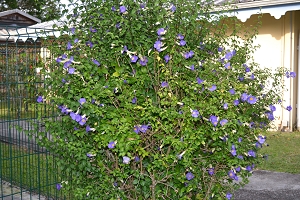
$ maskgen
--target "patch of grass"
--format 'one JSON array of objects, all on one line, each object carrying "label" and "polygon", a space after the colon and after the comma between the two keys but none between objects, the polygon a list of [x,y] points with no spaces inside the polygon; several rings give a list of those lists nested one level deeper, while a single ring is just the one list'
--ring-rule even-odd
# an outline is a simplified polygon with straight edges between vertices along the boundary
[{"label": "patch of grass", "polygon": [[29,149],[5,143],[0,143],[0,171],[2,179],[11,182],[12,184],[32,192],[35,193],[39,193],[48,197],[51,197],[55,199],[61,199],[62,194],[58,193],[56,188],[57,178],[57,174],[59,173],[55,167],[55,164],[52,156],[48,154],[35,152]]},{"label": "patch of grass", "polygon": [[35,118],[36,116],[36,112],[34,108],[29,103],[21,102],[16,102],[12,101],[8,103],[7,101],[4,101],[0,102],[0,119],[28,119]]},{"label": "patch of grass", "polygon": [[267,154],[268,158],[260,164],[257,168],[259,169],[280,172],[295,173],[300,174],[300,153],[299,149],[300,145],[300,132],[270,132],[266,134],[267,138],[267,142],[270,146],[263,146],[263,148],[258,152],[263,155]]}]

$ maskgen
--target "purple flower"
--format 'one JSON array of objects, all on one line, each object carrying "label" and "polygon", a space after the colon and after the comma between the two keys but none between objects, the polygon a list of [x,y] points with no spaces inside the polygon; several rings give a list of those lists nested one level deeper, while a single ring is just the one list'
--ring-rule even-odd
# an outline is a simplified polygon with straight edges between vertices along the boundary
[{"label": "purple flower", "polygon": [[129,164],[130,162],[130,158],[126,156],[123,156],[123,163],[125,164]]},{"label": "purple flower", "polygon": [[140,126],[136,125],[135,124],[133,131],[134,129],[134,132],[138,134],[140,131]]},{"label": "purple flower", "polygon": [[74,34],[75,34],[75,30],[77,30],[73,27],[71,28],[70,29],[71,33]]},{"label": "purple flower", "polygon": [[161,52],[161,48],[163,44],[162,43],[160,40],[157,40],[154,44],[154,48],[159,52]]},{"label": "purple flower", "polygon": [[159,28],[157,32],[157,35],[160,36],[165,34],[166,32],[167,31],[163,28]]},{"label": "purple flower", "polygon": [[185,59],[192,58],[194,54],[194,52],[192,51],[190,51],[183,54],[183,55]]},{"label": "purple flower", "polygon": [[67,46],[67,50],[71,50],[72,46],[70,42],[68,40]]},{"label": "purple flower", "polygon": [[256,148],[262,148],[262,144],[261,144],[258,142],[256,142],[255,145]]},{"label": "purple flower", "polygon": [[79,101],[80,105],[83,105],[86,101],[86,99],[84,98],[80,98]]},{"label": "purple flower", "polygon": [[274,105],[270,105],[269,107],[272,112],[276,111],[276,107]]},{"label": "purple flower", "polygon": [[78,123],[82,126],[86,123],[87,119],[86,117],[81,117],[81,119]]},{"label": "purple flower", "polygon": [[202,43],[204,42],[200,42],[200,48],[202,51],[205,47],[206,46]]},{"label": "purple flower", "polygon": [[140,4],[140,8],[144,9],[146,6],[146,4],[142,3]]},{"label": "purple flower", "polygon": [[135,162],[139,162],[140,160],[141,159],[137,156],[135,156]]},{"label": "purple flower", "polygon": [[122,51],[121,52],[123,55],[125,51],[126,53],[128,50],[127,46],[124,46]]},{"label": "purple flower", "polygon": [[232,96],[233,95],[235,94],[235,90],[233,88],[229,90],[229,92]]},{"label": "purple flower", "polygon": [[87,41],[89,42],[85,42],[87,43],[85,44],[91,48],[93,47],[93,43],[91,41]]},{"label": "purple flower", "polygon": [[246,170],[250,172],[252,171],[252,166],[248,165],[247,167],[246,165]]},{"label": "purple flower", "polygon": [[218,52],[222,52],[223,50],[223,48],[222,47],[218,47]]},{"label": "purple flower", "polygon": [[120,13],[125,13],[126,11],[126,7],[124,6],[120,6],[119,11],[120,9]]},{"label": "purple flower", "polygon": [[184,40],[180,40],[179,45],[181,46],[185,46],[186,45],[186,41]]},{"label": "purple flower", "polygon": [[214,115],[210,116],[210,120],[209,118],[210,121],[213,125],[214,126],[216,127],[218,123],[218,118],[215,116]]},{"label": "purple flower", "polygon": [[136,63],[138,59],[138,56],[134,55],[133,56],[132,55],[130,59],[132,63]]},{"label": "purple flower", "polygon": [[62,61],[63,60],[59,57],[57,57],[56,60],[57,63],[61,63]]},{"label": "purple flower", "polygon": [[236,169],[235,167],[236,172],[240,172],[241,171],[241,167],[239,165]]},{"label": "purple flower", "polygon": [[169,86],[168,83],[169,82],[164,81],[161,83],[161,87],[164,88]]},{"label": "purple flower", "polygon": [[193,179],[194,177],[194,176],[191,172],[187,172],[189,173],[186,173],[186,179],[189,181]]},{"label": "purple flower", "polygon": [[232,151],[230,151],[233,156],[234,156],[238,155],[236,153],[235,145],[232,145],[231,150]]},{"label": "purple flower", "polygon": [[295,78],[296,77],[296,73],[294,72],[290,72],[290,76],[291,78]]},{"label": "purple flower", "polygon": [[250,96],[247,98],[247,102],[250,104],[255,104],[257,100],[255,96]]},{"label": "purple flower", "polygon": [[74,43],[78,43],[79,41],[78,37],[77,39],[76,37],[74,40]]},{"label": "purple flower", "polygon": [[292,107],[291,106],[287,106],[286,109],[286,110],[291,111],[292,109]]},{"label": "purple flower", "polygon": [[192,58],[194,54],[194,52],[193,51],[189,51],[188,54],[189,58]]},{"label": "purple flower", "polygon": [[176,11],[176,8],[172,3],[170,9],[173,13],[174,12]]},{"label": "purple flower", "polygon": [[233,172],[235,171],[231,170],[228,172],[228,176],[232,179],[238,181],[238,177],[237,177],[236,173]]},{"label": "purple flower", "polygon": [[245,100],[246,102],[249,96],[247,93],[243,93],[241,96],[241,100],[244,102]]},{"label": "purple flower", "polygon": [[252,73],[250,77],[251,80],[254,80],[255,78],[254,74]]},{"label": "purple flower", "polygon": [[240,143],[242,142],[242,138],[239,137],[238,140],[239,144]]},{"label": "purple flower", "polygon": [[140,132],[144,133],[149,129],[149,125],[141,125],[139,131],[140,129]]},{"label": "purple flower", "polygon": [[226,111],[228,109],[228,105],[229,104],[225,103],[224,102],[223,107]]},{"label": "purple flower", "polygon": [[71,58],[70,60],[65,62],[63,67],[66,69],[66,68],[70,67],[72,63]]},{"label": "purple flower", "polygon": [[147,57],[142,57],[139,62],[141,64],[139,65],[146,66],[148,61]]},{"label": "purple flower", "polygon": [[88,153],[85,155],[89,158],[91,158],[95,156],[94,154]]},{"label": "purple flower", "polygon": [[184,39],[184,36],[182,34],[178,34],[177,37],[177,39],[182,40]]},{"label": "purple flower", "polygon": [[61,190],[62,186],[59,182],[57,185],[56,183],[56,188],[57,190]]},{"label": "purple flower", "polygon": [[223,66],[227,69],[231,69],[231,67],[230,62],[228,62]]},{"label": "purple flower", "polygon": [[245,70],[246,73],[251,71],[250,68],[246,67]]},{"label": "purple flower", "polygon": [[98,66],[100,66],[100,63],[95,59],[93,59],[92,62]]},{"label": "purple flower", "polygon": [[197,118],[199,115],[199,111],[197,110],[192,110],[192,114],[191,112],[192,117]]},{"label": "purple flower", "polygon": [[265,142],[266,138],[267,137],[263,136],[259,135],[258,137],[258,141],[261,145],[262,144]]},{"label": "purple flower", "polygon": [[75,121],[76,120],[76,116],[77,114],[73,112],[71,112],[70,115],[71,118],[73,118],[71,119]]},{"label": "purple flower", "polygon": [[244,81],[244,77],[243,76],[240,76],[238,77],[239,81],[242,81],[240,82]]},{"label": "purple flower", "polygon": [[42,96],[38,96],[36,101],[39,103],[41,103],[43,101],[43,97]]},{"label": "purple flower", "polygon": [[87,133],[92,130],[88,124],[86,127],[86,131]]},{"label": "purple flower", "polygon": [[248,152],[248,156],[251,157],[256,157],[256,153],[252,150],[249,150]]},{"label": "purple flower", "polygon": [[135,96],[132,100],[132,104],[136,104],[137,100],[137,98]]},{"label": "purple flower", "polygon": [[208,173],[211,177],[214,173],[214,168],[209,168],[208,171]]},{"label": "purple flower", "polygon": [[109,141],[108,148],[110,149],[115,148],[116,144],[115,141],[111,141],[110,143]]},{"label": "purple flower", "polygon": [[169,55],[165,55],[164,58],[165,62],[168,63],[170,59],[170,56]]},{"label": "purple flower", "polygon": [[243,156],[242,155],[238,155],[237,158],[243,160]]},{"label": "purple flower", "polygon": [[220,121],[220,125],[223,126],[229,121],[227,119],[223,119]]},{"label": "purple flower", "polygon": [[117,11],[116,10],[115,6],[112,6],[111,10],[113,11]]},{"label": "purple flower", "polygon": [[232,194],[228,192],[227,192],[226,196],[227,200],[230,200],[232,198]]},{"label": "purple flower", "polygon": [[200,84],[204,82],[204,80],[203,80],[198,77],[196,79],[198,84]]},{"label": "purple flower", "polygon": [[195,69],[194,65],[190,65],[192,66],[188,67],[191,71],[194,71]]},{"label": "purple flower", "polygon": [[265,113],[270,121],[274,120],[275,119],[273,113],[274,112],[267,112]]},{"label": "purple flower", "polygon": [[213,85],[207,90],[214,91],[218,88],[217,87],[216,85]]},{"label": "purple flower", "polygon": [[97,29],[92,27],[89,28],[92,33],[98,32],[97,31]]},{"label": "purple flower", "polygon": [[75,70],[75,68],[69,68],[68,71],[69,74],[74,74]]},{"label": "purple flower", "polygon": [[225,55],[225,59],[230,60],[233,56],[233,52],[228,51]]}]

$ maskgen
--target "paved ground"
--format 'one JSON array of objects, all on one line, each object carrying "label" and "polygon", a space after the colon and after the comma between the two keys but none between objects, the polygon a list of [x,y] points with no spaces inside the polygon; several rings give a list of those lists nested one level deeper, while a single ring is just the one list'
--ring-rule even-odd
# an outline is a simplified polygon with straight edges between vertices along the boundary
[{"label": "paved ground", "polygon": [[[300,200],[300,174],[294,174],[274,172],[262,171],[254,171],[252,176],[249,178],[250,182],[244,188],[240,189],[235,193],[234,198],[236,200]],[[3,196],[11,194],[12,190],[15,193],[21,192],[19,188],[11,186],[8,182],[2,182],[2,190],[0,194],[0,199],[7,200],[11,200],[12,198],[11,196],[3,197]],[[38,195],[34,195],[30,196],[27,192],[23,192],[21,198],[21,193],[14,195],[13,200],[42,200],[47,199],[44,197],[39,197]]]},{"label": "paved ground", "polygon": [[[3,200],[40,200],[45,200],[47,199],[43,196],[35,194],[30,194],[29,192],[25,192],[18,187],[14,186],[9,183],[5,181],[1,181],[1,178],[0,181],[2,183],[0,191],[0,199]],[[10,194],[15,194],[13,195]]]},{"label": "paved ground", "polygon": [[264,171],[254,171],[252,176],[248,179],[251,181],[243,188],[238,190],[235,194],[234,197],[235,200],[300,200],[300,174],[294,174],[274,172]]}]

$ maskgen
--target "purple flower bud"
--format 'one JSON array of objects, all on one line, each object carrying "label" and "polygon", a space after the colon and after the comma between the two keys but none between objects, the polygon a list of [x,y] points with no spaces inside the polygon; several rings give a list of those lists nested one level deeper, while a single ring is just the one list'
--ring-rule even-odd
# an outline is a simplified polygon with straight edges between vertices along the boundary
[{"label": "purple flower bud", "polygon": [[56,188],[57,190],[61,190],[62,186],[59,182],[57,185],[56,183]]},{"label": "purple flower bud", "polygon": [[39,103],[43,102],[43,97],[42,96],[38,96],[36,101]]}]

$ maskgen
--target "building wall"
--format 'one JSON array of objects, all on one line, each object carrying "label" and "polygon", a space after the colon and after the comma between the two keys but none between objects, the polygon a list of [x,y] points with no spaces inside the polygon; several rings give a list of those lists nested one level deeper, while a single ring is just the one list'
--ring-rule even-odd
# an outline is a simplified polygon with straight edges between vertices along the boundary
[{"label": "building wall", "polygon": [[[298,62],[297,47],[300,24],[299,20],[300,18],[300,11],[292,11],[287,13],[278,20],[269,14],[264,14],[261,19],[262,24],[260,28],[257,37],[254,42],[256,45],[260,45],[260,47],[254,54],[255,61],[260,64],[261,67],[265,68],[265,67],[274,69],[278,67],[284,67],[299,74],[297,70],[298,66]],[[285,78],[285,84],[289,90],[284,93],[282,98],[284,107],[291,105],[293,108],[291,112],[287,111],[279,106],[278,105],[275,113],[276,119],[274,123],[275,127],[274,130],[283,128],[286,131],[291,130],[296,127],[296,119],[297,85],[297,78],[291,79]],[[256,24],[259,15],[251,15],[253,16],[241,25],[246,28]]]}]

